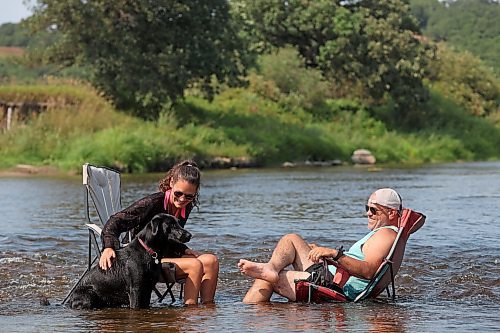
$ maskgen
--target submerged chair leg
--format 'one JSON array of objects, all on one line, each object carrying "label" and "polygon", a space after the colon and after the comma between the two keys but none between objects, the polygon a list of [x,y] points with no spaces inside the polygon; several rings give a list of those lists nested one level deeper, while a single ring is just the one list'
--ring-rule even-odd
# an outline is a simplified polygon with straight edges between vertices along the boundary
[{"label": "submerged chair leg", "polygon": [[[73,286],[65,297],[63,301],[62,300],[61,305],[64,305],[75,289],[80,282],[86,275],[90,270],[89,268],[84,271],[84,272],[79,278],[78,280]],[[95,257],[91,264],[91,265],[96,261],[97,257]]]},{"label": "submerged chair leg", "polygon": [[174,295],[172,289],[175,283],[180,283],[180,298],[183,299],[183,293],[184,283],[180,280],[176,280],[176,271],[174,263],[168,263],[166,262],[161,264],[161,273],[165,282],[166,287],[166,291],[162,294],[155,288],[153,289],[158,297],[158,302],[161,303],[166,296],[170,294],[171,300],[172,305],[176,300]]},{"label": "submerged chair leg", "polygon": [[396,294],[395,291],[395,281],[393,267],[391,263],[390,268],[391,279],[392,289],[392,299],[394,302]]},{"label": "submerged chair leg", "polygon": [[[308,303],[311,303],[312,295],[312,284],[313,283],[309,284],[308,289]],[[311,281],[315,281],[315,276],[316,272],[312,272],[311,275]]]},{"label": "submerged chair leg", "polygon": [[[100,251],[95,234],[90,230],[89,229],[88,244],[88,264],[86,269],[82,275],[80,276],[78,280],[72,287],[65,297],[61,304],[62,305],[64,305],[75,289],[76,287],[85,276],[90,270],[96,261],[99,257]],[[93,243],[98,252],[95,257],[92,258],[92,245]]]}]

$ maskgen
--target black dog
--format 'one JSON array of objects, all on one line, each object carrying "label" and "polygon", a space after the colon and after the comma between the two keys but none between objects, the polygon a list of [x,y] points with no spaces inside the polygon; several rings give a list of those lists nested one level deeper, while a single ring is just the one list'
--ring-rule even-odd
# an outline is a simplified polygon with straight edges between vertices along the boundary
[{"label": "black dog", "polygon": [[158,214],[138,233],[136,238],[127,246],[116,251],[116,257],[113,261],[111,269],[104,271],[98,265],[94,266],[76,287],[69,299],[68,304],[71,308],[82,309],[113,307],[119,307],[127,304],[132,308],[148,308],[153,288],[159,280],[161,273],[158,263],[164,253],[171,253],[172,249],[190,240],[191,234],[180,226],[176,218],[167,214]]}]

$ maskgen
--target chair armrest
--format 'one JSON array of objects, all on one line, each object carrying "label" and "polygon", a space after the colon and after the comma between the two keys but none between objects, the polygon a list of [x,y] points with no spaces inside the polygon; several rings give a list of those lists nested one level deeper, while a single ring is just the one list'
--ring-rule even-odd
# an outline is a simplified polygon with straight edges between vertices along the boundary
[{"label": "chair armrest", "polygon": [[91,230],[95,233],[100,236],[102,232],[102,228],[95,224],[86,224],[84,225],[88,227],[87,228]]},{"label": "chair armrest", "polygon": [[344,266],[343,266],[338,262],[333,260],[332,258],[328,257],[324,257],[320,258],[328,265],[331,265],[336,267],[339,268],[346,270]]},{"label": "chair armrest", "polygon": [[324,257],[322,259],[325,265],[325,270],[328,270],[328,265],[332,265],[336,267],[336,272],[332,279],[333,284],[334,284],[342,288],[350,277],[351,275],[347,270],[346,268],[345,268],[339,263],[330,258]]}]

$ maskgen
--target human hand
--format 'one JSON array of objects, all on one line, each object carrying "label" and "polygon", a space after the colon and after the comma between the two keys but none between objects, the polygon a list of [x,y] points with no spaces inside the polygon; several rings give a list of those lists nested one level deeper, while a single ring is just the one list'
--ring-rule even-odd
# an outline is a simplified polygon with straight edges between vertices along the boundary
[{"label": "human hand", "polygon": [[105,248],[101,255],[99,262],[99,265],[101,269],[106,270],[109,268],[111,268],[112,263],[112,259],[116,257],[116,254],[113,248]]},{"label": "human hand", "polygon": [[187,249],[186,249],[184,254],[188,256],[192,256],[196,258],[200,256],[201,254],[202,256],[202,253],[189,248]]},{"label": "human hand", "polygon": [[316,246],[317,247],[312,248],[308,255],[309,260],[313,261],[315,263],[319,262],[319,260],[323,257],[333,256],[332,255],[333,251],[336,251],[328,248]]},{"label": "human hand", "polygon": [[308,246],[312,249],[316,248],[317,246],[318,248],[318,245],[314,243],[308,243]]}]

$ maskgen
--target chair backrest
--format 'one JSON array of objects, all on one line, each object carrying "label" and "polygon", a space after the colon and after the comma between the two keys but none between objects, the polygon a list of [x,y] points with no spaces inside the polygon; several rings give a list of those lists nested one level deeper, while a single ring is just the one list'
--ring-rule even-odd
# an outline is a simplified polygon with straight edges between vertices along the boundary
[{"label": "chair backrest", "polygon": [[[87,192],[91,198],[102,225],[106,223],[110,216],[121,210],[121,187],[120,172],[104,167],[97,167],[87,163],[83,165],[83,184],[85,185]],[[88,216],[88,199],[86,199],[87,211]]]},{"label": "chair backrest", "polygon": [[358,301],[367,298],[375,298],[393,282],[394,277],[397,273],[403,261],[406,244],[410,235],[420,229],[425,222],[426,216],[421,213],[405,208],[400,219],[398,233],[390,251],[386,258],[379,268],[367,287],[354,301]]}]

